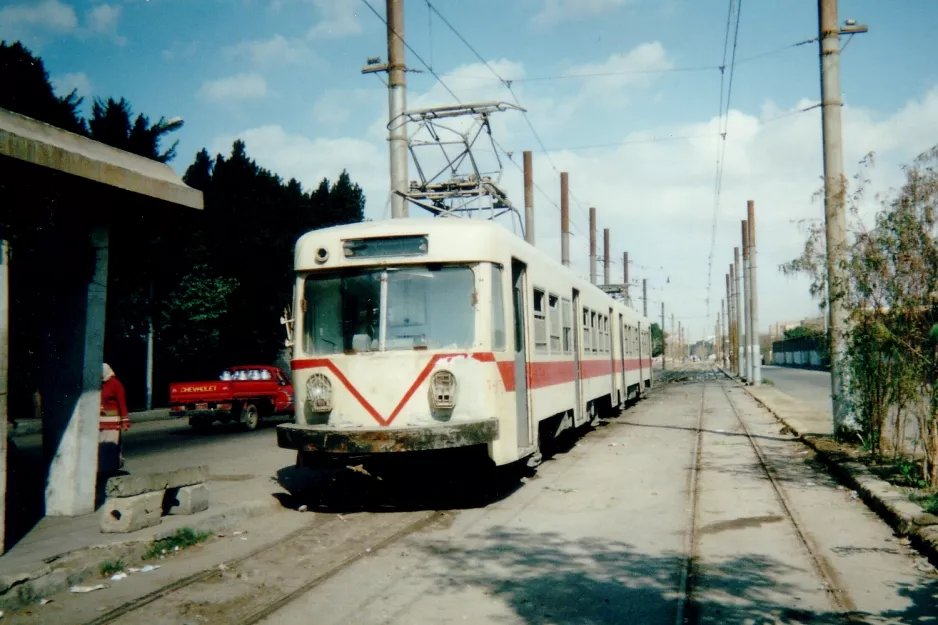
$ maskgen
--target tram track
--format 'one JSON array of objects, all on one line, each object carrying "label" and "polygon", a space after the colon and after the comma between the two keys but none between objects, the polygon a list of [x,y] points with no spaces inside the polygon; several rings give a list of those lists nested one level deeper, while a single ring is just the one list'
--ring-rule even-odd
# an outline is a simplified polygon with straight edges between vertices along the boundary
[{"label": "tram track", "polygon": [[[223,567],[208,569],[175,581],[118,607],[89,621],[84,625],[103,625],[129,619],[125,622],[142,622],[149,619],[137,620],[137,615],[156,602],[186,606],[192,603],[180,598],[180,594],[197,595],[202,586],[210,592],[224,579],[227,572],[250,570],[252,563],[259,563],[262,559],[283,554],[307,554],[311,543],[321,544],[320,537],[330,534],[332,529],[348,523],[354,516],[346,518],[338,516],[324,523],[297,530],[278,540],[224,563]],[[198,614],[197,619],[203,623],[223,623],[235,625],[252,625],[266,619],[288,604],[332,578],[363,558],[379,553],[404,538],[432,525],[444,523],[451,514],[446,511],[427,511],[422,513],[412,513],[417,517],[387,535],[367,537],[353,542],[358,546],[345,550],[309,579],[291,584],[283,580],[283,591],[268,592],[266,596],[257,597],[260,601],[234,616],[223,605],[215,606],[210,603],[196,606],[195,613],[201,607],[216,608],[217,616]],[[263,583],[257,588],[268,589],[274,585]],[[190,612],[185,615],[191,618],[194,614]]]},{"label": "tram track", "polygon": [[[751,432],[725,384],[718,381],[717,385],[731,410],[772,489],[774,497],[790,525],[810,562],[815,574],[821,582],[832,609],[846,623],[868,623],[867,619],[856,610],[855,604],[834,570],[810,536],[781,484],[778,476]],[[698,513],[701,496],[700,487],[701,464],[703,455],[702,435],[704,430],[703,419],[707,405],[707,391],[711,386],[708,375],[703,378],[688,480],[688,524],[684,539],[684,557],[681,567],[680,584],[675,621],[676,625],[691,625],[699,620],[695,605],[695,594],[698,581],[697,568],[699,557]]]},{"label": "tram track", "polygon": [[822,582],[826,593],[835,611],[839,613],[846,623],[866,623],[866,619],[856,612],[856,605],[834,570],[806,530],[795,509],[782,487],[775,471],[767,460],[760,446],[751,433],[737,406],[724,384],[720,384],[720,388],[757,458],[760,466],[768,479],[776,499],[793,528],[798,540],[803,547],[810,560],[815,572]]}]

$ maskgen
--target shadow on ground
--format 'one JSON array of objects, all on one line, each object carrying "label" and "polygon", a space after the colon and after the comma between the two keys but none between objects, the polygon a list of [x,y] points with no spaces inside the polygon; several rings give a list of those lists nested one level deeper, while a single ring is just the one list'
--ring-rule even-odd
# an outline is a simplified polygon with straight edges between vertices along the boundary
[{"label": "shadow on ground", "polygon": [[[426,566],[427,575],[434,575],[439,594],[463,591],[466,586],[474,586],[503,601],[527,624],[563,623],[569,625],[675,622],[682,555],[675,553],[644,554],[637,545],[597,539],[569,540],[558,534],[533,532],[525,529],[498,527],[458,539],[423,540],[420,547],[429,555],[442,562],[447,573],[441,578],[438,566]],[[712,565],[695,567],[695,585],[706,588],[706,596],[695,595],[687,622],[714,623],[838,624],[845,622],[844,615],[833,612],[809,612],[795,607],[798,590],[779,580],[791,570],[781,562],[761,556],[740,555]],[[938,623],[938,580],[924,581],[919,586],[896,588],[897,595],[908,599],[905,610],[880,613],[876,622]]]}]

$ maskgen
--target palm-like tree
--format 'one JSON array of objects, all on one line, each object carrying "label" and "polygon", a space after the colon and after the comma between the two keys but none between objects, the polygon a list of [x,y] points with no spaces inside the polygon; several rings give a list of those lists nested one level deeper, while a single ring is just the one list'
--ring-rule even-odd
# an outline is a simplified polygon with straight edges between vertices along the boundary
[{"label": "palm-like tree", "polygon": [[175,157],[178,140],[167,150],[161,152],[159,147],[162,137],[182,127],[184,123],[182,119],[172,119],[167,121],[164,117],[160,117],[159,121],[151,125],[149,119],[141,113],[132,122],[133,112],[130,104],[123,96],[119,101],[109,97],[106,101],[95,98],[92,110],[92,115],[88,122],[90,138],[115,147],[163,163],[169,162]]}]

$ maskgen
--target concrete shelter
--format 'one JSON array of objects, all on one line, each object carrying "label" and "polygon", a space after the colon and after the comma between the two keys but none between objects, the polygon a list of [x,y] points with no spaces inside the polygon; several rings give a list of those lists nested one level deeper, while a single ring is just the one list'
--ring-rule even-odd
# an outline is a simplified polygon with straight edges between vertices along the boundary
[{"label": "concrete shelter", "polygon": [[[185,185],[168,165],[129,153],[0,108],[0,242],[1,251],[8,241],[10,254],[0,253],[0,436],[2,471],[0,478],[0,515],[7,519],[3,504],[6,487],[6,431],[15,389],[34,388],[42,398],[43,454],[48,471],[44,495],[44,514],[54,516],[78,516],[95,510],[99,409],[107,292],[109,235],[112,226],[120,220],[154,210],[183,222],[188,209],[203,209],[202,193]],[[17,354],[28,354],[30,362],[17,362]]]}]

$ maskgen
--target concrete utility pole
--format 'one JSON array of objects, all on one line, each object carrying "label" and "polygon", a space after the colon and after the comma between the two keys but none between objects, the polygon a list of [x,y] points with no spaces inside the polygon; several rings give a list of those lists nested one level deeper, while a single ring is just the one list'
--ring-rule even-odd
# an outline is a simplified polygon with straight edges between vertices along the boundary
[{"label": "concrete utility pole", "polygon": [[844,300],[846,281],[843,268],[847,255],[845,201],[846,183],[843,171],[843,148],[842,144],[840,71],[839,62],[839,35],[867,32],[868,28],[849,20],[843,30],[838,27],[838,0],[818,0],[823,156],[825,191],[825,210],[830,342],[831,346],[831,391],[834,435],[838,436],[853,419],[849,414],[847,373],[844,360],[846,351],[845,334],[847,330],[848,313]]},{"label": "concrete utility pole", "polygon": [[604,231],[604,252],[603,256],[604,270],[604,285],[610,285],[610,232],[607,227]]},{"label": "concrete utility pole", "polygon": [[[674,312],[671,315],[671,337],[672,341],[676,341],[679,337],[675,332],[675,323]],[[678,345],[675,345],[675,349],[672,350],[672,359],[676,361],[675,357],[678,352]]]},{"label": "concrete utility pole", "polygon": [[734,247],[735,294],[736,298],[737,330],[737,377],[745,377],[746,363],[744,345],[744,329],[745,317],[744,296],[742,288],[742,277],[739,254],[739,247]]},{"label": "concrete utility pole", "polygon": [[734,264],[729,264],[729,283],[731,307],[732,307],[731,319],[733,326],[731,331],[732,367],[732,371],[738,378],[740,374],[739,344],[739,325],[737,285],[735,270]]},{"label": "concrete utility pole", "polygon": [[629,257],[628,252],[624,252],[623,257],[623,266],[624,276],[625,294],[626,304],[630,306],[631,302],[629,296]]},{"label": "concrete utility pole", "polygon": [[6,519],[5,500],[7,481],[7,448],[8,404],[9,339],[9,314],[10,306],[9,273],[10,247],[8,241],[0,239],[0,554],[5,553],[5,522],[1,521]]},{"label": "concrete utility pole", "polygon": [[589,237],[590,253],[590,284],[597,285],[597,268],[596,245],[596,211],[595,207],[590,207],[589,211],[590,231]]},{"label": "concrete utility pole", "polygon": [[748,224],[747,220],[742,220],[741,224],[743,256],[743,271],[744,319],[745,331],[744,350],[746,357],[746,366],[744,372],[747,384],[750,384],[752,380],[752,367],[751,336],[752,331],[751,322],[751,284],[749,279],[748,234]]},{"label": "concrete utility pole", "polygon": [[757,261],[756,231],[754,205],[754,201],[749,200],[747,204],[749,230],[751,299],[751,313],[753,332],[752,350],[753,354],[753,374],[752,383],[757,386],[761,384],[761,348],[759,332],[758,301]]},{"label": "concrete utility pole", "polygon": [[408,192],[408,163],[407,126],[404,114],[406,110],[406,74],[404,36],[404,19],[403,0],[387,0],[386,5],[388,47],[389,133],[392,218],[407,218],[408,208],[405,198],[399,194]]},{"label": "concrete utility pole", "polygon": [[535,245],[535,228],[534,205],[533,164],[532,155],[532,151],[523,151],[523,158],[524,199],[525,213],[525,241],[531,245]]},{"label": "concrete utility pole", "polygon": [[570,267],[569,248],[569,204],[568,173],[562,171],[560,175],[561,191],[561,253],[563,266]]},{"label": "concrete utility pole", "polygon": [[723,339],[722,343],[723,355],[723,363],[725,368],[730,367],[729,334],[729,321],[727,309],[726,300],[721,300],[721,310],[723,321],[723,325],[721,328]]},{"label": "concrete utility pole", "polygon": [[678,321],[679,346],[680,346],[681,361],[685,363],[684,344],[684,336],[682,323]]},{"label": "concrete utility pole", "polygon": [[643,290],[643,314],[646,318],[648,316],[647,301],[647,279],[643,278],[642,282]]},{"label": "concrete utility pole", "polygon": [[661,304],[661,322],[662,344],[662,370],[666,370],[666,356],[667,354],[665,336],[664,338],[665,326],[665,305],[663,301]]},{"label": "concrete utility pole", "polygon": [[148,315],[147,320],[148,324],[147,347],[146,382],[146,410],[152,410],[153,371],[154,341],[153,312],[154,305],[153,302],[153,281],[151,277],[149,284]]}]

